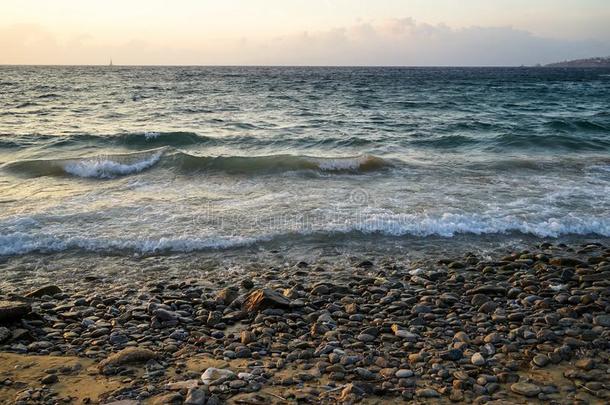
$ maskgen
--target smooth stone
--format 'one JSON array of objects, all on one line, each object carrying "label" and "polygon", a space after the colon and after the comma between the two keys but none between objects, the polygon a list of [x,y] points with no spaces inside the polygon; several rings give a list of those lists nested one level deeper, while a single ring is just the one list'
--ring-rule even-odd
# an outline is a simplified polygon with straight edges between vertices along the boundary
[{"label": "smooth stone", "polygon": [[246,381],[242,380],[234,380],[229,383],[229,386],[233,389],[240,389],[245,387],[249,384]]},{"label": "smooth stone", "polygon": [[187,393],[186,399],[185,400],[184,405],[204,405],[206,401],[206,393],[202,389],[190,388]]},{"label": "smooth stone", "polygon": [[45,295],[50,296],[61,293],[62,291],[58,286],[54,285],[48,285],[39,288],[31,292],[26,294],[25,296],[29,298],[39,298],[45,296]]},{"label": "smooth stone", "polygon": [[169,335],[169,338],[180,341],[186,341],[188,338],[189,334],[187,331],[179,329],[180,330],[176,330]]},{"label": "smooth stone", "polygon": [[543,354],[539,354],[534,357],[532,361],[533,364],[539,367],[544,367],[550,363],[550,361],[549,357]]},{"label": "smooth stone", "polygon": [[123,345],[129,342],[129,338],[125,335],[121,333],[115,332],[114,332],[110,334],[109,338],[109,342],[114,345]]},{"label": "smooth stone", "polygon": [[20,319],[24,316],[31,312],[31,308],[30,304],[21,302],[0,301],[0,322],[11,321],[15,321]]},{"label": "smooth stone", "polygon": [[99,363],[98,368],[101,370],[108,366],[116,366],[120,365],[136,363],[145,362],[149,360],[157,358],[157,354],[154,352],[148,349],[136,347],[129,347],[111,355],[104,360]]},{"label": "smooth stone", "polygon": [[417,389],[416,392],[416,396],[420,398],[431,398],[440,397],[440,395],[436,390],[429,388],[425,388],[421,389]]},{"label": "smooth stone", "polygon": [[11,331],[8,328],[4,327],[0,327],[0,344],[3,343],[9,339],[12,335]]},{"label": "smooth stone", "polygon": [[595,325],[598,325],[604,327],[610,327],[610,315],[599,315],[595,317],[594,317],[593,321]]},{"label": "smooth stone", "polygon": [[396,371],[395,376],[398,378],[409,378],[413,376],[414,376],[414,372],[412,370],[406,369],[398,369],[400,370]]},{"label": "smooth stone", "polygon": [[371,335],[365,334],[361,334],[357,336],[357,339],[362,342],[371,342],[375,340],[375,337]]},{"label": "smooth stone", "polygon": [[484,303],[479,307],[479,311],[485,313],[491,313],[495,311],[498,306],[495,302],[491,301],[488,301]]},{"label": "smooth stone", "polygon": [[154,311],[154,315],[158,320],[162,322],[166,322],[173,321],[179,318],[179,315],[172,311],[167,310],[160,308],[159,308]]},{"label": "smooth stone", "polygon": [[412,311],[411,312],[415,314],[423,314],[430,313],[432,312],[432,308],[430,306],[424,305],[415,305],[412,309]]},{"label": "smooth stone", "polygon": [[595,362],[593,359],[589,358],[582,358],[584,359],[580,359],[575,362],[575,366],[578,368],[586,370],[590,370],[594,368],[595,366]]},{"label": "smooth stone", "polygon": [[476,366],[481,366],[485,365],[486,361],[482,354],[478,352],[476,353],[474,353],[471,358],[471,363]]},{"label": "smooth stone", "polygon": [[536,385],[529,383],[522,382],[518,382],[511,385],[511,391],[518,394],[523,395],[527,397],[533,397],[538,395],[541,391],[540,387]]},{"label": "smooth stone", "polygon": [[223,378],[227,379],[233,377],[235,374],[231,370],[215,368],[211,367],[206,369],[204,373],[202,374],[201,379],[205,385],[209,385],[213,382],[219,379]]},{"label": "smooth stone", "polygon": [[47,374],[49,375],[45,375],[41,380],[41,384],[42,383],[47,385],[56,383],[59,380],[57,375],[55,374]]}]

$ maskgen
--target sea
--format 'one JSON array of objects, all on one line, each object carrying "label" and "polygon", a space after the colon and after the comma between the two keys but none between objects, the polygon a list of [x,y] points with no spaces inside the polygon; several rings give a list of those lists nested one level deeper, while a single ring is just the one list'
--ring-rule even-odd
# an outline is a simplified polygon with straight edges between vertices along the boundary
[{"label": "sea", "polygon": [[610,69],[541,68],[212,67],[0,66],[0,256],[73,252],[91,252],[114,255],[162,255],[191,252],[236,256],[259,251],[336,254],[373,250],[397,253],[515,248],[543,240],[558,243],[565,241],[608,242],[610,235]]}]

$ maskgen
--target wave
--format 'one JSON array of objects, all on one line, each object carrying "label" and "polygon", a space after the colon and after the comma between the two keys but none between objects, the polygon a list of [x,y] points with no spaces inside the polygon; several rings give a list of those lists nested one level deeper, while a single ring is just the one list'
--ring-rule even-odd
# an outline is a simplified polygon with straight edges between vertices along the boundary
[{"label": "wave", "polygon": [[452,237],[458,234],[505,234],[513,232],[524,234],[529,234],[539,237],[557,237],[570,234],[581,235],[594,234],[604,236],[610,236],[610,218],[589,216],[584,218],[568,215],[561,218],[535,219],[524,219],[510,215],[497,217],[480,214],[468,214],[446,213],[438,216],[426,215],[404,214],[386,215],[382,214],[372,216],[346,230],[355,230],[367,233],[381,233],[386,235],[399,236],[409,235],[418,236],[433,236]]},{"label": "wave", "polygon": [[109,159],[101,158],[85,159],[66,163],[63,168],[66,172],[80,177],[101,178],[111,178],[123,175],[138,173],[146,169],[151,167],[157,163],[161,157],[162,153],[157,152],[144,159],[129,163],[124,163]]},{"label": "wave", "polygon": [[72,175],[87,178],[93,178],[108,179],[141,172],[155,165],[161,158],[163,154],[163,150],[158,150],[145,153],[108,155],[102,155],[88,158],[70,159],[52,159],[26,160],[10,162],[2,166],[3,169],[22,175],[34,177]]},{"label": "wave", "polygon": [[[553,218],[534,220],[526,220],[513,217],[491,217],[480,214],[459,214],[448,213],[438,216],[402,214],[392,215],[375,215],[356,223],[316,230],[309,229],[277,231],[266,234],[262,228],[261,233],[255,236],[239,235],[221,235],[201,237],[193,236],[179,236],[184,232],[176,232],[176,236],[152,237],[146,238],[132,237],[115,238],[83,235],[79,236],[37,232],[17,231],[0,235],[0,256],[15,255],[37,252],[43,253],[70,250],[77,250],[118,253],[123,252],[162,253],[188,252],[212,249],[228,249],[276,241],[284,242],[321,241],[334,240],[341,236],[353,239],[382,236],[391,237],[410,237],[419,238],[434,237],[451,238],[461,235],[529,235],[545,238],[556,238],[572,235],[600,237],[610,237],[610,218],[582,217],[564,216],[560,218]],[[28,221],[21,217],[22,222],[27,225]]]},{"label": "wave", "polygon": [[228,174],[260,174],[310,170],[324,172],[350,172],[354,173],[374,171],[390,167],[391,163],[381,158],[370,155],[363,155],[352,157],[317,157],[293,155],[243,156],[200,156],[165,148],[159,148],[147,151],[127,154],[104,155],[74,159],[51,159],[25,160],[6,163],[1,168],[18,174],[33,177],[71,175],[81,177],[107,179],[141,172],[158,165],[168,169],[186,173],[209,172],[224,172]]},{"label": "wave", "polygon": [[59,237],[51,234],[33,235],[25,233],[15,233],[7,235],[0,235],[0,256],[20,255],[35,252],[49,253],[70,250],[81,250],[95,252],[139,252],[144,253],[167,252],[189,252],[208,249],[222,249],[233,248],[254,243],[255,239],[236,237],[201,238],[183,238],[179,237],[173,238],[145,239],[120,239],[81,237]]},{"label": "wave", "polygon": [[269,173],[310,170],[326,172],[365,172],[379,170],[392,166],[389,162],[381,158],[370,155],[362,155],[354,157],[342,157],[330,158],[290,155],[273,155],[249,157],[243,156],[220,156],[216,157],[191,155],[181,152],[172,155],[172,166],[187,172],[200,171],[220,171],[232,174]]}]

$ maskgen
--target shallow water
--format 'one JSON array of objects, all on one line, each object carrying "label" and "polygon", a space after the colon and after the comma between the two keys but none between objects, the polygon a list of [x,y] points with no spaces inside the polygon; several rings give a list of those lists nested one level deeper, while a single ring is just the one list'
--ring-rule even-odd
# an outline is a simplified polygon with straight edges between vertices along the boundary
[{"label": "shallow water", "polygon": [[0,255],[80,250],[116,253],[162,253],[217,249],[300,249],[335,246],[434,248],[448,244],[473,245],[516,244],[541,238],[604,240],[610,236],[610,78],[606,69],[488,68],[366,68],[4,67],[0,69]]}]

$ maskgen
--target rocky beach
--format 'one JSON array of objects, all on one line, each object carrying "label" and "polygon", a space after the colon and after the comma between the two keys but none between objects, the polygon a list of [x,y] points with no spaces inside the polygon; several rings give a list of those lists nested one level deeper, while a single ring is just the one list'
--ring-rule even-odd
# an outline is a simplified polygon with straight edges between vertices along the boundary
[{"label": "rocky beach", "polygon": [[209,261],[199,254],[155,256],[120,256],[87,254],[76,258],[65,255],[30,255],[4,258],[0,266],[0,404],[238,404],[331,403],[509,403],[602,404],[610,400],[610,248],[599,243],[565,244],[543,242],[522,250],[492,256],[469,253],[448,257],[408,260],[397,257],[351,257],[346,261],[323,259],[310,263],[285,257],[275,263],[243,260],[239,265]]}]

